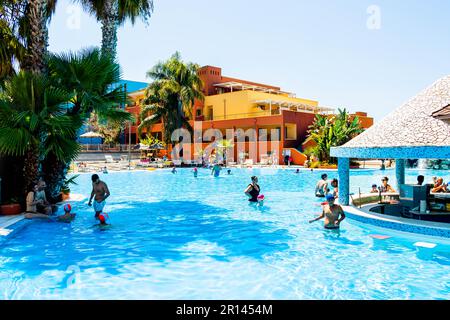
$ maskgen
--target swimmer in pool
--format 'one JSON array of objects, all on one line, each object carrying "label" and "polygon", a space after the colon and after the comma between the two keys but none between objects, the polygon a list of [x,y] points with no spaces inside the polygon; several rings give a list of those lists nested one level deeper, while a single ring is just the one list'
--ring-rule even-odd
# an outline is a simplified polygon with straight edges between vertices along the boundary
[{"label": "swimmer in pool", "polygon": [[64,214],[59,216],[54,216],[44,214],[36,213],[28,213],[23,216],[27,219],[35,219],[37,218],[49,220],[57,222],[64,222],[69,223],[74,220],[76,215],[75,213],[71,213],[72,208],[70,204],[66,204],[65,206],[64,204]]},{"label": "swimmer in pool", "polygon": [[326,197],[324,196],[328,193],[328,189],[327,174],[322,174],[321,176],[321,180],[318,181],[316,185],[315,191],[316,197]]},{"label": "swimmer in pool", "polygon": [[325,218],[324,223],[324,229],[339,229],[341,223],[346,217],[344,212],[341,206],[334,203],[336,198],[331,194],[327,194],[326,198],[327,202],[323,207],[323,211],[321,215],[314,219],[308,222],[311,223],[319,220]]},{"label": "swimmer in pool", "polygon": [[212,169],[211,174],[212,176],[214,173],[214,177],[219,177],[221,169],[222,169],[220,165],[217,163],[215,163]]},{"label": "swimmer in pool", "polygon": [[256,203],[258,202],[258,197],[260,194],[260,187],[258,184],[258,179],[256,176],[252,176],[251,179],[252,182],[248,185],[244,192],[247,195],[248,199],[249,202]]},{"label": "swimmer in pool", "polygon": [[110,196],[110,192],[105,182],[101,181],[98,175],[96,174],[95,174],[91,176],[92,184],[92,189],[90,198],[88,204],[90,206],[92,206],[92,200],[94,197],[94,202],[93,206],[95,213],[95,218],[98,218],[99,214],[103,211],[104,206],[106,205],[106,201],[105,200]]},{"label": "swimmer in pool", "polygon": [[195,166],[193,169],[193,174],[196,179],[198,175],[198,170]]}]

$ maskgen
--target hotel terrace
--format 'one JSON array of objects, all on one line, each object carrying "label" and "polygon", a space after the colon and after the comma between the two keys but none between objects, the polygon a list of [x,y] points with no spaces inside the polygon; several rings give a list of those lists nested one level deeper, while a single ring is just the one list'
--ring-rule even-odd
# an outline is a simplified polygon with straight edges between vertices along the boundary
[{"label": "hotel terrace", "polygon": [[[228,130],[247,129],[254,129],[256,133],[255,141],[266,140],[267,144],[251,142],[247,139],[245,143],[245,153],[251,154],[251,150],[255,150],[256,156],[255,161],[259,162],[271,152],[279,163],[283,163],[284,155],[289,154],[293,159],[293,164],[302,165],[307,157],[300,152],[307,146],[303,145],[307,136],[308,127],[314,122],[315,114],[325,114],[332,115],[336,109],[330,107],[322,106],[316,101],[297,97],[294,93],[283,91],[279,87],[223,76],[221,67],[205,66],[199,69],[199,75],[204,84],[203,92],[206,100],[195,102],[190,122],[193,127],[201,122],[201,127],[203,132],[209,129],[219,129],[225,138]],[[145,92],[145,88],[133,91],[128,89],[129,95],[133,102],[126,109],[138,117]],[[138,123],[125,131],[125,136],[127,143],[131,137],[131,143],[139,143],[139,137],[137,133]],[[363,112],[357,112],[351,116],[358,116],[362,127],[367,128],[373,125],[373,119]],[[150,133],[158,139],[162,139],[162,123],[152,126]],[[233,157],[238,160],[238,150],[235,146]],[[276,145],[271,146],[270,140],[276,140]],[[211,143],[204,141],[202,149]],[[195,151],[192,144],[191,151],[195,155]],[[271,137],[274,132],[278,138]],[[142,135],[146,134],[145,129]]]}]

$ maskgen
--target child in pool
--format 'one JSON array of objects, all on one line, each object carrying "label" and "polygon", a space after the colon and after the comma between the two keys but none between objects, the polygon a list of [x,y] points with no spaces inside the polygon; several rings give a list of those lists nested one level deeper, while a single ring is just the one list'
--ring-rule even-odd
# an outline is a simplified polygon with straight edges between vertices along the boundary
[{"label": "child in pool", "polygon": [[36,213],[28,213],[23,216],[27,219],[37,219],[35,218],[45,219],[58,222],[64,222],[69,223],[74,219],[76,215],[75,213],[71,213],[72,208],[70,204],[66,204],[65,206],[64,204],[64,214],[59,216],[52,216],[44,214]]}]

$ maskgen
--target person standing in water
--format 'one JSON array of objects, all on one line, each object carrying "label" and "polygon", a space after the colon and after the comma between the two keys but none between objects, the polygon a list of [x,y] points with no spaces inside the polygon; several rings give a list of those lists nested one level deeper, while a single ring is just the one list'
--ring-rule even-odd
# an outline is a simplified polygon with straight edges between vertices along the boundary
[{"label": "person standing in water", "polygon": [[322,174],[321,176],[321,180],[318,181],[316,185],[315,192],[316,197],[325,197],[329,190],[328,189],[328,185],[327,178],[328,178],[327,174]]},{"label": "person standing in water", "polygon": [[92,200],[94,197],[94,205],[93,205],[95,213],[95,218],[99,218],[98,217],[103,210],[106,203],[105,201],[110,195],[109,189],[108,188],[105,182],[101,181],[98,175],[97,174],[93,174],[91,178],[92,182],[92,186],[93,186],[90,198],[88,204],[90,206],[92,206]]},{"label": "person standing in water", "polygon": [[198,174],[198,170],[197,167],[194,167],[193,170],[194,177],[197,178]]},{"label": "person standing in water", "polygon": [[215,163],[212,169],[211,174],[212,176],[214,173],[214,177],[219,177],[221,169],[220,165],[217,163]]},{"label": "person standing in water", "polygon": [[256,176],[252,176],[251,179],[252,182],[248,185],[244,192],[248,197],[249,198],[248,201],[251,202],[257,203],[258,201],[258,197],[260,193],[260,187],[258,184],[258,179]]},{"label": "person standing in water", "polygon": [[324,223],[324,229],[339,229],[341,223],[346,217],[344,211],[340,205],[335,204],[335,197],[331,194],[327,194],[326,199],[328,203],[323,206],[323,211],[321,215],[314,219],[308,222],[311,223],[319,220],[325,218]]}]

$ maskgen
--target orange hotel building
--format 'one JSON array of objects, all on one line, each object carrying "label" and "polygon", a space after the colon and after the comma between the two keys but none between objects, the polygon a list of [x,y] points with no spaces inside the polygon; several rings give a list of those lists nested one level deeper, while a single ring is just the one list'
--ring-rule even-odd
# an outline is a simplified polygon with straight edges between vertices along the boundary
[{"label": "orange hotel building", "polygon": [[[327,114],[331,115],[336,111],[332,108],[320,106],[318,101],[295,97],[295,94],[283,91],[279,87],[223,76],[221,67],[205,66],[199,69],[199,75],[204,84],[205,101],[195,101],[192,118],[190,122],[194,128],[194,121],[200,121],[203,132],[209,129],[220,129],[225,137],[227,129],[255,129],[258,141],[266,128],[267,134],[266,138],[269,142],[267,147],[262,147],[261,142],[245,142],[245,152],[249,153],[250,149],[256,150],[257,162],[269,151],[273,149],[279,164],[283,163],[284,154],[290,154],[293,159],[294,164],[302,165],[307,158],[300,151],[307,146],[303,144],[307,135],[308,126],[312,124],[316,113]],[[144,89],[128,93],[133,103],[127,106],[126,110],[138,116],[141,108],[141,102],[144,97]],[[353,116],[357,115],[363,128],[368,128],[373,125],[373,119],[363,112],[356,112]],[[138,143],[137,124],[124,131],[128,142],[128,134],[131,133],[131,143]],[[156,124],[151,129],[151,134],[162,139],[162,124]],[[270,144],[272,130],[276,130],[279,139],[273,148]],[[238,158],[237,147],[235,142],[234,155],[235,162]],[[203,148],[212,142],[205,141]],[[193,145],[191,145],[191,154],[194,155]],[[147,135],[144,131],[143,136]]]}]

